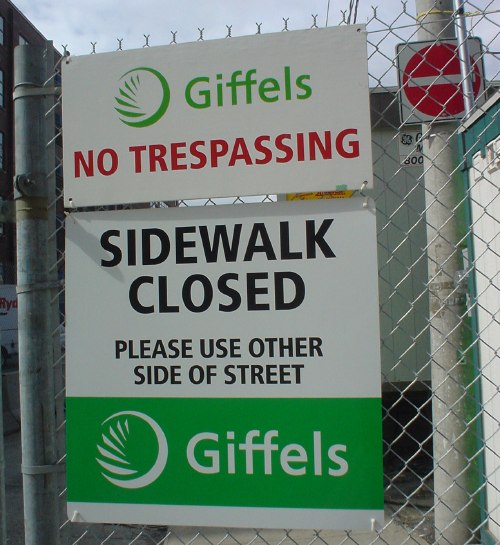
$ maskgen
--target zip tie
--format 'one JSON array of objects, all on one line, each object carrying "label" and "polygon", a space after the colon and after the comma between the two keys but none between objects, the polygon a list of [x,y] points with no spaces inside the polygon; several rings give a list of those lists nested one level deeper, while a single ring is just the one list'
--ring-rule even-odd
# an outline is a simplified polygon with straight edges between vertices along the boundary
[{"label": "zip tie", "polygon": [[30,466],[22,464],[21,467],[21,472],[26,475],[35,475],[50,474],[65,470],[65,466],[62,464],[54,464],[46,465]]},{"label": "zip tie", "polygon": [[366,181],[363,181],[362,185],[359,191],[360,195],[364,197],[364,200],[362,206],[365,210],[370,208],[370,199],[369,195],[365,195],[363,192],[365,188],[366,188],[368,184],[368,180],[364,180]]},{"label": "zip tie", "polygon": [[77,221],[75,218],[74,214],[70,213],[72,212],[68,210],[64,210],[64,214],[66,222],[67,221],[72,220],[74,225],[75,223],[76,225]]},{"label": "zip tie", "polygon": [[72,515],[70,520],[71,520],[72,523],[79,522],[84,522],[84,520],[81,516],[79,512],[80,511],[75,510]]}]

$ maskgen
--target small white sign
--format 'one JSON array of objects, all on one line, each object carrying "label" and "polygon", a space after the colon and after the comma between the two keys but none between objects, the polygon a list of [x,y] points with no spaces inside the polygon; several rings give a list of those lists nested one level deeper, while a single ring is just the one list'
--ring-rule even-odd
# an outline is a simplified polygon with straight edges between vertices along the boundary
[{"label": "small white sign", "polygon": [[63,64],[63,122],[66,207],[74,207],[182,199],[332,190],[341,185],[358,190],[366,180],[369,186],[373,184],[368,83],[366,33],[363,25],[349,26],[263,35],[147,48],[68,58]]},{"label": "small white sign", "polygon": [[407,127],[399,133],[399,138],[398,143],[400,162],[401,166],[406,167],[422,167],[424,160],[422,144],[422,131],[419,129],[414,129]]}]

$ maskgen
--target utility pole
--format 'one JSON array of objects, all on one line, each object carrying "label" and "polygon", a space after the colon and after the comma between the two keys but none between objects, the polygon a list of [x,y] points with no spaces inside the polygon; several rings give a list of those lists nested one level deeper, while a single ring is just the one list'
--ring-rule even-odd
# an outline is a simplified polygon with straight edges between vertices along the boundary
[{"label": "utility pole", "polygon": [[15,187],[17,242],[17,276],[19,335],[19,365],[22,459],[25,535],[25,545],[56,545],[58,541],[57,490],[57,454],[55,436],[55,423],[51,305],[52,284],[49,273],[48,244],[50,232],[48,218],[49,195],[47,185],[47,161],[46,97],[53,91],[47,87],[46,47],[23,45],[16,48],[14,53],[15,153]]},{"label": "utility pole", "polygon": [[[472,500],[469,488],[470,463],[468,453],[467,399],[468,395],[467,366],[460,356],[461,343],[463,332],[463,321],[466,311],[464,298],[456,284],[457,273],[462,267],[458,214],[459,194],[454,175],[459,164],[456,135],[458,122],[434,122],[422,125],[426,209],[428,271],[430,299],[430,349],[433,398],[433,430],[435,543],[441,545],[462,545],[470,542],[476,524],[472,519]],[[416,0],[416,10],[419,23],[418,41],[434,41],[455,38],[453,0]]]}]

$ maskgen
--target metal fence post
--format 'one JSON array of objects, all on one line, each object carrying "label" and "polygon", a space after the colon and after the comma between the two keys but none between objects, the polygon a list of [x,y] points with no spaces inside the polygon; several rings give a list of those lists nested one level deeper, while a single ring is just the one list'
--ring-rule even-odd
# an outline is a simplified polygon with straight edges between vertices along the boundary
[{"label": "metal fence post", "polygon": [[[455,284],[456,274],[462,267],[462,253],[460,245],[458,180],[455,174],[459,165],[456,134],[458,122],[441,122],[422,125],[426,203],[427,246],[430,304],[430,345],[432,366],[431,371],[433,394],[434,504],[436,541],[439,545],[461,545],[469,543],[476,525],[472,519],[472,501],[468,483],[470,468],[468,453],[467,399],[468,393],[467,381],[468,370],[460,355],[463,332],[463,318],[466,312],[464,297]],[[419,22],[418,39],[423,41],[455,38],[452,0],[416,0],[417,18]]]},{"label": "metal fence post", "polygon": [[472,72],[467,37],[466,24],[464,10],[464,0],[454,0],[456,19],[455,23],[458,40],[460,66],[462,81],[462,90],[464,97],[465,113],[467,118],[471,113],[474,106],[474,97],[472,81]]},{"label": "metal fence post", "polygon": [[51,286],[48,268],[48,205],[46,145],[45,96],[51,92],[45,85],[47,78],[45,57],[46,47],[24,45],[16,48],[14,58],[15,141],[15,161],[16,167],[15,188],[17,228],[19,355],[22,461],[24,504],[25,545],[53,545],[58,543],[57,492],[54,395],[53,374],[53,355],[51,333]]}]

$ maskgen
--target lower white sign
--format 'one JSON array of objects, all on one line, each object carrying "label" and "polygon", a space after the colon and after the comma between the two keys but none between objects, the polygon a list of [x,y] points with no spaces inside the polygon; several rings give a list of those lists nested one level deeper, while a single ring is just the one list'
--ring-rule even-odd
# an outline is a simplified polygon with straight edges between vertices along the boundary
[{"label": "lower white sign", "polygon": [[374,214],[359,198],[342,201],[319,201],[71,214],[66,223],[68,508],[70,518],[85,521],[256,527],[321,528],[369,528],[383,520],[382,459],[377,270]]}]

